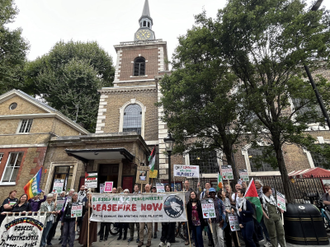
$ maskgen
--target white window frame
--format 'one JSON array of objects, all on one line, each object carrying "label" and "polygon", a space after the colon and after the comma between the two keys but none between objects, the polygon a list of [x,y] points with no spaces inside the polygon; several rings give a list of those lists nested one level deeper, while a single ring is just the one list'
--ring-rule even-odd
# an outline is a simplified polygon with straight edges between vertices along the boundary
[{"label": "white window frame", "polygon": [[[22,154],[23,157],[24,153],[22,152],[12,152],[10,153],[9,153],[7,161],[4,169],[3,172],[0,183],[0,185],[16,185],[16,181],[14,182],[3,182],[3,179],[6,172],[7,167],[11,159],[11,155],[14,154],[18,154],[15,159],[14,166],[13,165],[11,173],[10,178],[9,180],[11,180],[13,173],[14,169],[21,166],[21,164],[20,163],[17,167],[17,160],[19,156],[19,154]],[[21,163],[23,160],[22,158],[22,160]],[[16,176],[16,178],[15,181],[17,178]]]},{"label": "white window frame", "polygon": [[0,153],[0,165],[4,154],[4,153]]},{"label": "white window frame", "polygon": [[[20,123],[17,130],[17,134],[26,134],[30,133],[32,127],[33,121],[33,119],[22,119],[20,122]],[[24,123],[25,121],[26,123],[24,127],[24,129],[25,130],[21,131],[22,126]]]}]

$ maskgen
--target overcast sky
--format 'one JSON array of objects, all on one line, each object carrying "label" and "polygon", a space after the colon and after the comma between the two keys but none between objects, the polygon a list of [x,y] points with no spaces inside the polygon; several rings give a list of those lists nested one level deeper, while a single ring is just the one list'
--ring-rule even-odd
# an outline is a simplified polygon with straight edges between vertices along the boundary
[{"label": "overcast sky", "polygon": [[[95,41],[113,57],[113,61],[116,61],[116,54],[113,46],[121,42],[134,40],[134,34],[139,27],[138,20],[141,16],[145,0],[33,0],[14,0],[16,5],[20,11],[11,28],[21,27],[23,31],[23,37],[30,42],[30,50],[27,59],[32,60],[49,52],[52,47],[60,40],[67,41],[71,40],[78,41]],[[218,9],[224,7],[228,0],[149,0],[150,12],[154,24],[153,27],[157,39],[162,39],[168,43],[168,55],[170,60],[175,48],[178,44],[177,38],[191,28],[194,23],[194,15],[199,14],[205,9],[209,17],[215,17]],[[324,0],[323,6],[330,10],[330,0]]]}]

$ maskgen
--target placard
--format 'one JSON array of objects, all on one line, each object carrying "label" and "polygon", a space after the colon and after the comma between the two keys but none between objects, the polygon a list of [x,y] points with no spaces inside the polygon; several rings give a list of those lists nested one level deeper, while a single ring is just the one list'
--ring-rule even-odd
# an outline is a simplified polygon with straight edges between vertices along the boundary
[{"label": "placard", "polygon": [[150,169],[149,166],[139,166],[137,167],[136,182],[138,184],[148,184],[149,182]]},{"label": "placard", "polygon": [[228,215],[229,223],[231,231],[239,231],[240,229],[239,225],[238,216],[230,214]]},{"label": "placard", "polygon": [[63,191],[64,183],[64,179],[55,179],[54,181],[52,193],[56,193],[59,194]]},{"label": "placard", "polygon": [[72,205],[71,212],[71,218],[82,217],[82,213],[83,205]]},{"label": "placard", "polygon": [[216,218],[216,213],[215,211],[213,199],[209,198],[210,199],[205,199],[201,200],[201,202],[203,217],[204,219],[215,218]]},{"label": "placard", "polygon": [[62,210],[63,207],[65,203],[65,200],[57,200],[56,203],[56,209],[54,210],[58,211]]},{"label": "placard", "polygon": [[88,175],[85,179],[85,186],[88,188],[97,188],[97,176],[98,174],[94,172],[90,172],[92,173],[88,173]]},{"label": "placard", "polygon": [[277,199],[277,206],[280,210],[281,209],[286,212],[286,204],[285,195],[284,195],[277,191],[276,193]]},{"label": "placard", "polygon": [[104,192],[112,192],[113,184],[113,182],[111,181],[107,182],[105,182],[104,188]]},{"label": "placard", "polygon": [[92,198],[93,211],[90,220],[96,222],[119,222],[117,223],[126,222],[180,222],[187,221],[184,200],[184,192],[173,193],[166,193],[130,194],[126,195],[122,194],[101,194],[93,193]]},{"label": "placard", "polygon": [[199,178],[199,166],[195,166],[179,165],[174,165],[174,176],[179,177],[186,177]]},{"label": "placard", "polygon": [[164,184],[162,183],[156,183],[156,185],[157,193],[161,193],[165,192]]},{"label": "placard", "polygon": [[104,193],[104,188],[105,184],[104,183],[100,183],[99,185],[100,189],[99,188],[100,192],[100,193]]},{"label": "placard", "polygon": [[25,215],[27,216],[21,215],[22,216],[16,215],[7,215],[3,221],[0,227],[0,246],[14,246],[18,247],[33,246],[35,247],[40,245],[42,234],[45,226],[46,214],[35,214],[31,215]]},{"label": "placard", "polygon": [[240,178],[243,180],[241,181],[249,182],[249,178],[248,171],[245,169],[240,169],[239,172]]},{"label": "placard", "polygon": [[234,179],[232,167],[229,165],[225,165],[221,166],[221,169],[223,180],[232,180]]},{"label": "placard", "polygon": [[150,178],[157,178],[158,174],[158,170],[151,171],[150,169],[149,179]]}]

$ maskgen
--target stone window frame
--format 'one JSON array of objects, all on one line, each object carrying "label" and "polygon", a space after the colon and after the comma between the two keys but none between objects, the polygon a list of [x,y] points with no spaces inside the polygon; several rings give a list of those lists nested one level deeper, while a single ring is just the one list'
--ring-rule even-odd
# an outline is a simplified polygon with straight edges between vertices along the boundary
[{"label": "stone window frame", "polygon": [[33,121],[33,119],[21,119],[21,120],[18,126],[17,130],[17,134],[26,134],[30,133],[32,127]]},{"label": "stone window frame", "polygon": [[127,102],[120,108],[119,109],[120,116],[119,127],[119,132],[123,132],[123,128],[124,116],[125,109],[128,105],[133,104],[138,104],[141,108],[142,112],[141,121],[141,134],[140,134],[144,139],[145,131],[145,123],[146,107],[143,103],[135,99],[131,99],[131,100]]},{"label": "stone window frame", "polygon": [[[252,145],[251,143],[246,145],[242,148],[241,152],[244,158],[247,171],[248,171],[249,176],[275,176],[280,175],[280,171],[266,171],[254,172],[252,171],[250,162],[249,157],[248,151],[251,147]],[[266,144],[262,143],[257,144],[260,146],[266,146]]]},{"label": "stone window frame", "polygon": [[[13,172],[15,168],[18,168],[18,172],[21,167],[23,160],[24,152],[10,152],[7,159],[6,164],[3,171],[0,182],[0,185],[16,185],[16,181],[18,173],[16,174],[15,182],[3,182],[4,176],[6,172],[7,168],[8,165],[11,159],[11,157],[13,154],[17,154],[17,157],[16,155],[14,166],[12,166],[12,171],[10,176],[10,180],[12,180],[12,178]],[[19,165],[17,165],[17,161],[20,154],[21,156],[21,161]],[[1,159],[2,161],[2,158]]]}]

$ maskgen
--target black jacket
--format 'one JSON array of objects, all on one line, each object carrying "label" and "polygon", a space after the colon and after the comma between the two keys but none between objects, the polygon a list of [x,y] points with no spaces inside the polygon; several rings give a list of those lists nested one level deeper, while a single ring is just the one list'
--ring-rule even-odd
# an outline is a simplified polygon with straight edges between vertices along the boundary
[{"label": "black jacket", "polygon": [[22,206],[17,205],[19,204],[18,203],[14,205],[12,212],[20,212],[27,211],[25,212],[31,211],[31,206],[29,202],[24,203]]},{"label": "black jacket", "polygon": [[[188,221],[189,227],[191,230],[193,225],[192,222],[192,203],[190,200],[187,205],[187,209]],[[200,201],[198,199],[197,204],[197,208],[198,214],[201,224],[202,229],[206,226],[205,222],[203,218],[203,215]]]}]

